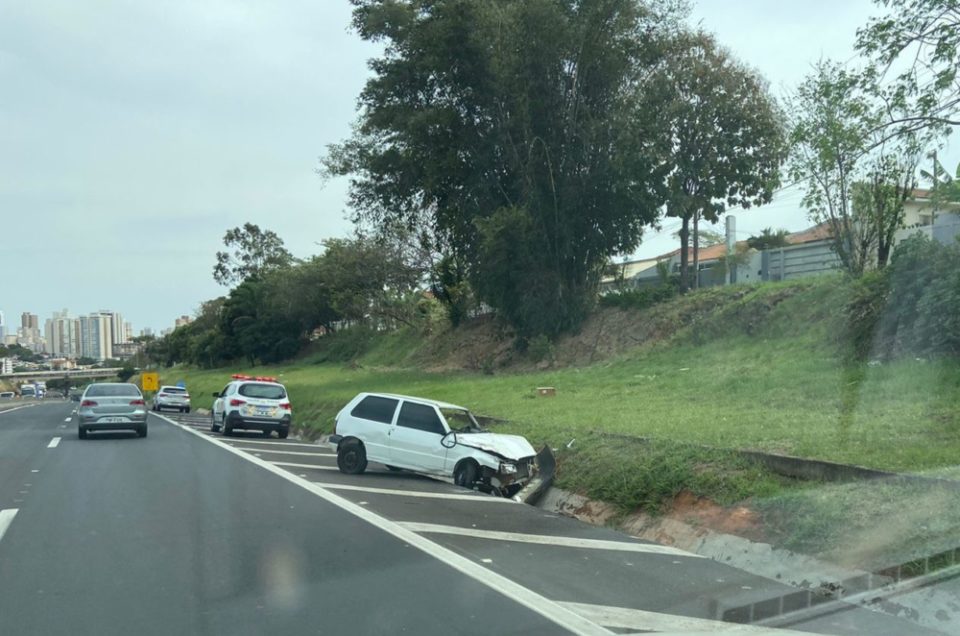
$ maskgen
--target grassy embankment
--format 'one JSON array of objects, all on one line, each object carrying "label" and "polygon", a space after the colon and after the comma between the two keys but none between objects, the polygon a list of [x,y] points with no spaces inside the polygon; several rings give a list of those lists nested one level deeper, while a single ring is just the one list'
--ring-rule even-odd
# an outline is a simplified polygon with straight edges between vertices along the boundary
[{"label": "grassy embankment", "polygon": [[[875,366],[851,365],[840,354],[841,310],[849,285],[839,277],[821,280],[704,290],[645,310],[602,310],[599,323],[641,334],[634,344],[588,365],[538,370],[514,355],[512,365],[489,375],[464,370],[428,371],[450,366],[448,358],[467,345],[456,330],[429,338],[407,331],[377,335],[361,346],[332,338],[292,363],[273,367],[210,370],[174,369],[163,371],[163,382],[186,380],[198,407],[235,372],[276,375],[288,386],[298,419],[308,435],[331,432],[335,412],[359,391],[381,391],[426,396],[462,404],[482,414],[506,420],[496,430],[524,434],[536,445],[545,443],[559,449],[558,485],[615,503],[626,513],[637,508],[662,509],[683,489],[728,505],[746,501],[766,517],[768,536],[778,543],[810,552],[831,552],[843,542],[836,539],[871,529],[897,500],[903,505],[917,498],[911,490],[888,489],[860,498],[843,489],[785,480],[723,449],[752,448],[898,471],[951,470],[960,455],[960,365],[907,359]],[[567,350],[592,338],[622,342],[622,334],[610,334],[590,323],[585,334],[557,342],[554,358],[563,361]],[[536,397],[537,386],[556,386],[556,398]],[[608,434],[653,438],[639,446]],[[331,362],[352,347],[362,350],[348,361]],[[949,529],[960,529],[959,518],[944,521]]]}]

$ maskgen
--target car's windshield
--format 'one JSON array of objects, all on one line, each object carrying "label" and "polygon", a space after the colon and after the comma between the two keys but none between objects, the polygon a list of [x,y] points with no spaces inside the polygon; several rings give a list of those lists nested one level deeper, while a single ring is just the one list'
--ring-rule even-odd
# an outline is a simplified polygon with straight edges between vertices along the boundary
[{"label": "car's windshield", "polygon": [[700,633],[960,636],[960,0],[0,0],[0,634],[584,634]]},{"label": "car's windshield", "polygon": [[440,411],[451,430],[464,433],[473,432],[483,432],[482,428],[476,421],[472,414],[467,410],[463,409],[447,408],[441,407]]},{"label": "car's windshield", "polygon": [[282,385],[261,383],[247,383],[239,386],[238,393],[246,397],[276,400],[281,399],[286,397],[286,391]]}]

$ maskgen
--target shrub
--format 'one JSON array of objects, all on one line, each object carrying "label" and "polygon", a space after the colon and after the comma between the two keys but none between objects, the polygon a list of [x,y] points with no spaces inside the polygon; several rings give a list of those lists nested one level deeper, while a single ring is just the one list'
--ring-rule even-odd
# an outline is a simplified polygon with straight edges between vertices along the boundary
[{"label": "shrub", "polygon": [[643,309],[668,300],[677,295],[677,288],[672,285],[659,285],[661,286],[627,290],[609,293],[601,296],[599,302],[601,306],[625,309]]}]

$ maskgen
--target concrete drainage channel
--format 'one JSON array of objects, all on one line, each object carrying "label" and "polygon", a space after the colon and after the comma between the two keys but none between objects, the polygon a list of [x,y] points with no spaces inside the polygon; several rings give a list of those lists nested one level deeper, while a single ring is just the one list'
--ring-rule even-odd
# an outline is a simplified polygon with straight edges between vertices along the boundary
[{"label": "concrete drainage channel", "polygon": [[[954,549],[873,572],[845,569],[818,559],[736,536],[693,526],[672,518],[653,519],[645,515],[634,515],[618,523],[618,529],[634,537],[675,547],[796,588],[796,592],[756,602],[739,604],[734,601],[714,608],[714,619],[729,622],[784,627],[813,616],[828,614],[839,607],[851,604],[913,621],[922,626],[960,634],[960,604],[956,592],[938,590],[934,586],[947,582],[960,588],[960,548]],[[605,525],[616,516],[615,506],[549,486],[535,504],[546,511],[572,517],[596,525]]]}]

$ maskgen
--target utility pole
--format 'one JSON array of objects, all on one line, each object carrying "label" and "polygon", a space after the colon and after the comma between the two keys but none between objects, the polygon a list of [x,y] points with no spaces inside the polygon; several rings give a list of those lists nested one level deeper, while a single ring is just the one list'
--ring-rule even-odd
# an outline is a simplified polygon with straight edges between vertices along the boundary
[{"label": "utility pole", "polygon": [[[931,227],[935,224],[937,206],[936,197],[936,193],[939,179],[938,172],[937,151],[933,150],[932,154],[933,162],[933,191],[934,199],[931,211]],[[931,228],[931,238],[933,235],[933,231]]]}]

